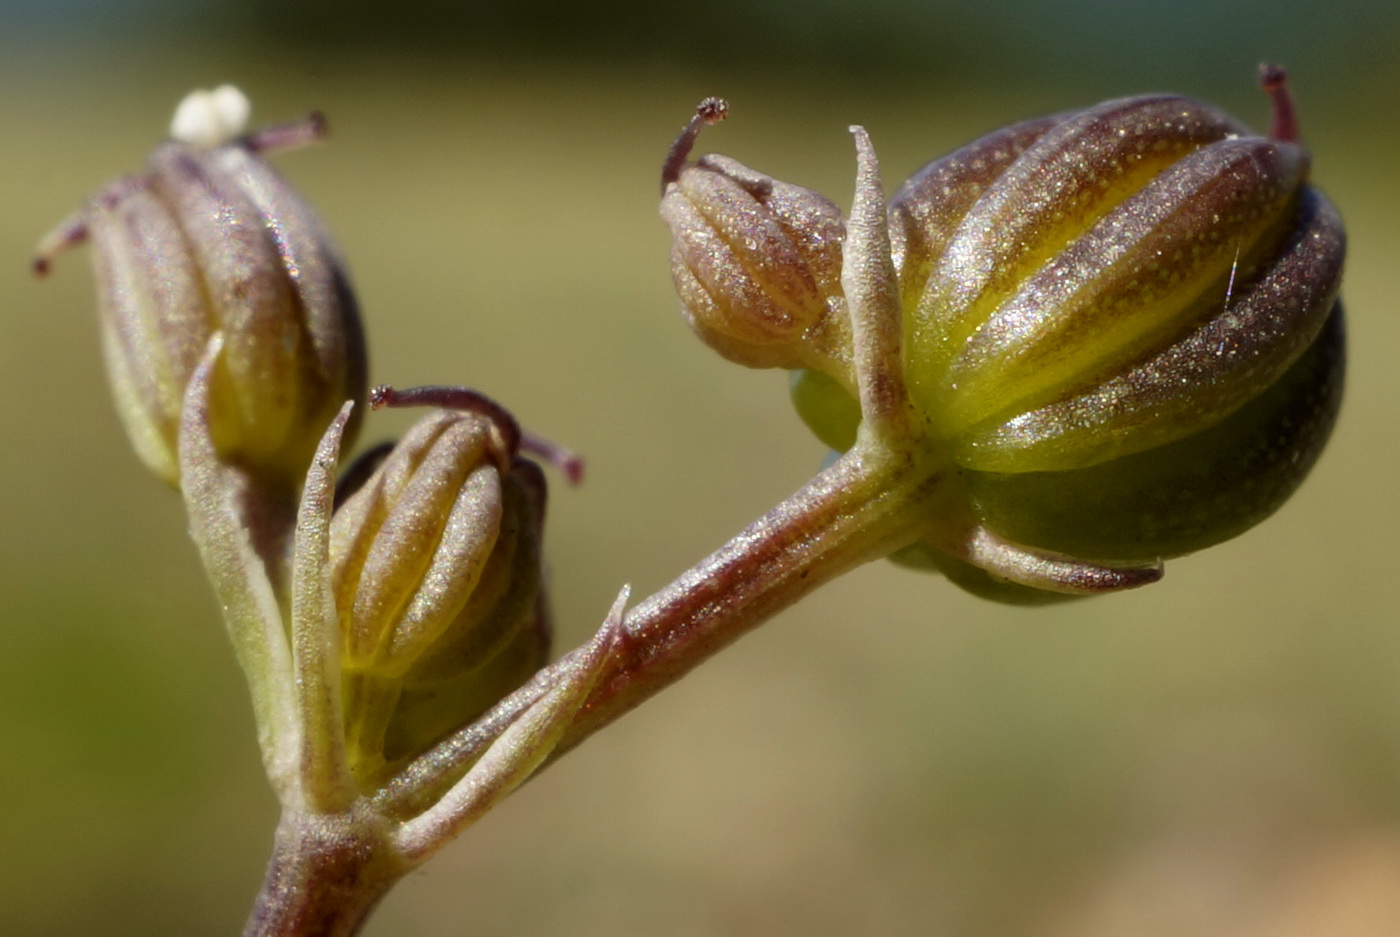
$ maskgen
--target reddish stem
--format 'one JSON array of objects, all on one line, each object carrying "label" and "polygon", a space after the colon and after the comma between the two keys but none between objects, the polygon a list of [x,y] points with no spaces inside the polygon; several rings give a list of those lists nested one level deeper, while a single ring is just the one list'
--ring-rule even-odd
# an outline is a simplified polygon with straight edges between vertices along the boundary
[{"label": "reddish stem", "polygon": [[320,141],[328,134],[328,123],[323,113],[314,111],[302,119],[288,123],[260,128],[249,133],[244,137],[242,142],[250,151],[260,154],[298,148]]},{"label": "reddish stem", "polygon": [[[716,652],[836,576],[912,542],[922,528],[923,506],[942,491],[941,477],[914,463],[869,461],[853,450],[803,488],[663,589],[628,611],[616,652],[605,664],[592,694],[550,758],[555,758],[689,672]],[[471,727],[464,729],[399,774],[377,798],[377,808],[391,815],[407,817],[425,810],[455,776],[449,767],[481,752],[529,707],[570,674],[578,649],[543,670]]]},{"label": "reddish stem", "polygon": [[263,885],[243,932],[243,937],[354,937],[380,899],[409,868],[397,859],[379,822],[364,814],[310,815],[284,811]]},{"label": "reddish stem", "polygon": [[510,452],[514,454],[520,447],[521,431],[515,419],[506,408],[488,396],[472,389],[458,386],[430,385],[398,390],[388,385],[377,385],[370,391],[369,402],[372,409],[428,406],[477,413],[496,423]]},{"label": "reddish stem", "polygon": [[434,385],[398,390],[388,385],[378,385],[370,391],[369,402],[373,409],[429,406],[459,410],[481,414],[497,424],[511,453],[521,451],[538,457],[561,472],[571,484],[579,484],[583,478],[585,463],[581,455],[544,437],[522,430],[506,408],[486,395],[467,387]]},{"label": "reddish stem", "polygon": [[1260,87],[1270,96],[1272,107],[1272,115],[1269,136],[1273,139],[1283,142],[1296,143],[1299,138],[1299,130],[1294,102],[1288,84],[1286,70],[1280,65],[1260,64],[1258,76]]},{"label": "reddish stem", "polygon": [[695,113],[672,145],[663,164],[661,176],[661,190],[663,194],[669,184],[676,181],[700,131],[705,127],[723,120],[728,116],[728,103],[719,97],[707,97],[697,107]]},{"label": "reddish stem", "polygon": [[31,261],[31,272],[38,277],[46,277],[50,271],[54,258],[61,253],[87,240],[89,232],[85,211],[80,211],[66,219],[57,226],[41,240]]}]

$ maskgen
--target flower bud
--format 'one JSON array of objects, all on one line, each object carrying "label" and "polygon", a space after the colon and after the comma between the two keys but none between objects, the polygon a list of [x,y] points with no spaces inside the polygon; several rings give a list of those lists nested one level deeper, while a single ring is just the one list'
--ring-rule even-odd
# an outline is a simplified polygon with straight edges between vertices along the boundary
[{"label": "flower bud", "polygon": [[154,152],[144,173],[119,180],[100,193],[41,246],[35,268],[43,272],[51,255],[68,244],[91,239],[107,368],[120,414],[139,456],[162,478],[177,483],[176,432],[185,385],[212,333],[222,331],[226,338],[211,390],[210,429],[220,457],[269,478],[294,480],[303,475],[323,429],[346,399],[364,399],[367,364],[357,307],[340,257],[318,217],[261,156],[261,151],[319,135],[318,120],[235,138],[246,115],[246,98],[226,87],[214,93],[197,93],[181,105],[172,129],[185,138],[163,143]]},{"label": "flower bud", "polygon": [[480,414],[438,410],[416,424],[362,486],[338,508],[331,523],[331,582],[342,625],[344,671],[363,685],[350,691],[349,719],[373,725],[350,733],[366,751],[380,751],[388,759],[417,751],[444,732],[465,723],[509,691],[542,663],[549,645],[549,625],[542,594],[540,548],[546,487],[536,465],[514,456],[515,432]]},{"label": "flower bud", "polygon": [[[839,208],[819,193],[760,174],[727,157],[711,155],[681,166],[694,133],[674,150],[664,175],[661,214],[673,233],[672,274],[687,319],[700,338],[730,359],[749,366],[794,368],[841,353],[849,342],[841,296],[841,244],[845,225]],[[723,115],[723,103],[710,99],[702,105],[695,121],[710,122]]]}]

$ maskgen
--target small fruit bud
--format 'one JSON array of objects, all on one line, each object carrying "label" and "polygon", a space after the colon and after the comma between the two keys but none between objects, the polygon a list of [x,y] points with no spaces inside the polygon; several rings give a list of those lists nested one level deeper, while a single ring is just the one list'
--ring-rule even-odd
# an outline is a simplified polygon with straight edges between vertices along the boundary
[{"label": "small fruit bud", "polygon": [[673,148],[663,174],[661,214],[673,232],[672,272],[687,318],[699,336],[727,358],[752,366],[802,367],[840,353],[849,340],[841,298],[841,243],[845,228],[839,208],[818,193],[760,174],[725,156],[707,156],[692,164],[683,163],[700,125],[722,119],[728,111],[722,101],[707,98]]},{"label": "small fruit bud", "polygon": [[517,460],[515,468],[505,479],[501,528],[497,543],[469,601],[442,634],[404,676],[402,694],[386,732],[384,751],[386,761],[417,753],[449,731],[467,724],[523,683],[547,661],[552,639],[552,626],[541,571],[542,526],[544,511],[544,478],[532,461]]},{"label": "small fruit bud", "polygon": [[364,485],[335,512],[331,532],[332,581],[343,624],[345,666],[399,678],[434,643],[465,608],[485,570],[501,530],[503,511],[502,478],[510,472],[511,457],[491,422],[476,415],[439,410],[417,423]]},{"label": "small fruit bud", "polygon": [[[539,668],[548,653],[550,626],[541,582],[541,545],[546,483],[537,465],[516,455],[525,438],[507,412],[485,398],[472,394],[467,411],[438,409],[418,422],[335,512],[330,533],[331,584],[341,619],[343,669],[347,675],[347,735],[360,763],[370,765],[417,753],[442,734],[468,722]],[[417,402],[457,403],[449,389],[431,388],[400,392],[378,387],[372,396],[376,405],[407,405]],[[566,472],[577,459],[557,459]]]},{"label": "small fruit bud", "polygon": [[346,399],[363,400],[367,364],[357,308],[341,258],[316,214],[262,158],[262,151],[314,139],[323,129],[320,118],[239,138],[248,102],[233,88],[191,94],[181,105],[171,126],[177,138],[157,147],[145,172],[111,184],[41,244],[34,268],[43,273],[58,249],[91,239],[105,357],[118,408],[137,453],[161,478],[177,483],[176,432],[185,385],[212,333],[223,330],[226,343],[211,386],[210,426],[220,457],[273,480],[301,478],[324,428]]}]

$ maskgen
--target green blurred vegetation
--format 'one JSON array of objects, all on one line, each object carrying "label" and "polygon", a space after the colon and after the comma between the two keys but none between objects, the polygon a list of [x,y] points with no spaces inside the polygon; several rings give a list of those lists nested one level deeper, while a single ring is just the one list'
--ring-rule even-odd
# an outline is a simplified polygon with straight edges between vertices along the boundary
[{"label": "green blurred vegetation", "polygon": [[[1147,84],[1136,66],[991,85],[949,73],[862,75],[692,52],[672,66],[652,55],[572,56],[543,40],[527,56],[425,53],[407,38],[385,48],[298,43],[292,33],[272,42],[62,42],[0,49],[4,215],[0,225],[0,374],[4,439],[0,593],[0,893],[7,935],[233,934],[240,926],[264,864],[276,808],[260,774],[244,692],[173,496],[144,474],[122,440],[102,380],[85,256],[64,257],[48,283],[25,276],[33,241],[106,179],[138,167],[184,90],[231,79],[251,93],[259,120],[282,120],[319,106],[332,117],[331,142],[277,159],[329,221],[351,261],[367,314],[375,381],[472,383],[509,404],[526,424],[588,454],[588,484],[552,492],[549,551],[561,649],[583,640],[625,580],[647,594],[806,480],[823,455],[787,407],[784,376],[728,366],[687,334],[669,287],[666,234],[655,217],[656,175],[662,152],[699,97],[722,92],[734,110],[701,144],[847,203],[854,169],[846,124],[866,123],[882,156],[887,186],[973,135],[1021,117],[1150,88],[1206,95],[1260,123],[1265,105],[1250,85],[1257,47],[1195,73],[1189,60]],[[1235,542],[1169,565],[1165,582],[1136,593],[1034,611],[986,605],[933,578],[878,564],[827,588],[564,760],[392,894],[367,934],[955,935],[1390,935],[1400,924],[1400,586],[1396,535],[1400,323],[1387,274],[1399,249],[1400,182],[1388,84],[1334,44],[1315,52],[1339,63],[1293,69],[1318,181],[1343,209],[1353,241],[1346,290],[1354,349],[1344,421],[1313,477],[1278,516]],[[402,414],[371,419],[367,443],[404,427]],[[1290,44],[1310,39],[1285,6]],[[1364,49],[1395,43],[1394,31],[1368,36]]]}]

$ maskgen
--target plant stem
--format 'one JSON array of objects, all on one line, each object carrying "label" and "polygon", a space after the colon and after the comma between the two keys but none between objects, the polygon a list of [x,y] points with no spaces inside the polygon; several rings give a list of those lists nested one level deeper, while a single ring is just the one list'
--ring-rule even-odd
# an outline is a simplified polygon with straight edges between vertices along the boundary
[{"label": "plant stem", "polygon": [[[890,457],[858,445],[796,493],[657,593],[642,601],[627,614],[620,649],[604,664],[597,685],[546,764],[681,677],[740,636],[840,574],[915,541],[926,521],[928,503],[942,493],[941,473],[904,456]],[[392,780],[380,796],[380,807],[397,816],[422,811],[461,770],[451,770],[482,750],[529,707],[569,674],[578,649],[543,670],[471,727],[460,732]]]},{"label": "plant stem", "polygon": [[366,810],[327,815],[307,814],[284,809],[264,883],[244,930],[243,937],[351,937],[358,932],[375,905],[408,868],[389,846],[384,823]]},{"label": "plant stem", "polygon": [[[942,494],[941,474],[904,457],[871,456],[860,444],[806,486],[628,614],[585,704],[545,764],[681,677],[729,643],[837,575],[912,542],[921,531],[930,501]],[[372,802],[360,801],[349,812],[327,815],[285,811],[264,885],[243,937],[352,937],[383,894],[403,874],[449,840],[457,825],[445,820],[443,837],[430,836],[407,857],[390,840],[394,820],[420,814],[437,802],[481,752],[542,697],[560,687],[576,667],[585,646],[543,670],[484,717],[399,774]]]},{"label": "plant stem", "polygon": [[625,620],[629,654],[612,663],[556,750],[556,757],[675,681],[739,637],[837,576],[911,542],[922,527],[921,503],[939,492],[938,477],[919,472],[908,462],[883,464],[863,459],[855,450],[669,585],[631,610]]}]

